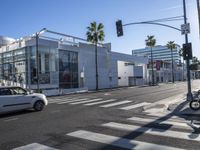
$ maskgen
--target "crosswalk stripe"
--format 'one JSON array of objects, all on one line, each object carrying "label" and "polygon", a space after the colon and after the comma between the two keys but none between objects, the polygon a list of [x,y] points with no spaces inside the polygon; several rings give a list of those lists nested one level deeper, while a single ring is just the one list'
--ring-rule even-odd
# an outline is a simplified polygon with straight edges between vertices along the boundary
[{"label": "crosswalk stripe", "polygon": [[83,105],[90,106],[100,104],[109,102],[116,101],[116,99],[108,99],[110,100],[100,101],[101,102],[96,102],[85,104]]},{"label": "crosswalk stripe", "polygon": [[63,99],[74,99],[74,97],[61,97],[51,98],[52,97],[48,98],[48,101],[54,101],[58,99],[62,100]]},{"label": "crosswalk stripe", "polygon": [[[138,132],[145,133],[153,135],[168,137],[170,137],[182,139],[194,141],[199,141],[200,139],[199,135],[194,133],[189,133],[176,131],[164,130],[165,129],[152,128],[139,126],[127,124],[118,123],[114,122],[110,122],[110,123],[103,124],[102,126],[113,128],[121,130],[132,131]],[[197,137],[195,138],[190,138],[190,136],[193,137]]]},{"label": "crosswalk stripe", "polygon": [[116,106],[128,103],[133,102],[131,101],[126,100],[122,101],[109,104],[103,105],[99,106],[101,107],[105,107],[104,108]]},{"label": "crosswalk stripe", "polygon": [[179,117],[175,116],[174,116],[170,115],[171,111],[167,112],[163,112],[155,113],[149,113],[146,115],[150,116],[159,117],[170,116],[170,119],[171,118],[177,119]]},{"label": "crosswalk stripe", "polygon": [[83,101],[79,102],[71,103],[69,103],[75,105],[76,104],[80,104],[87,103],[91,102],[98,101],[102,100],[102,98],[97,98],[99,99],[95,99]]},{"label": "crosswalk stripe", "polygon": [[167,124],[171,124],[169,125],[184,127],[192,129],[191,128],[191,127],[187,125],[187,121],[186,123],[180,122],[169,120],[162,120],[156,119],[146,118],[134,117],[130,117],[132,118],[128,118],[128,120],[136,121],[148,123],[154,123]]},{"label": "crosswalk stripe", "polygon": [[28,145],[27,145],[12,149],[13,150],[59,150],[51,147],[50,147],[37,143],[33,143]]},{"label": "crosswalk stripe", "polygon": [[86,99],[84,98],[90,99],[87,97],[75,97],[71,98],[67,97],[62,97],[64,98],[58,98],[50,99],[52,98],[49,99],[48,97],[48,102],[51,103],[55,103],[63,101],[68,101],[82,99]]},{"label": "crosswalk stripe", "polygon": [[124,107],[120,108],[121,109],[125,110],[129,110],[140,107],[151,104],[152,103],[144,102],[143,103],[139,103],[137,104]]},{"label": "crosswalk stripe", "polygon": [[53,101],[49,102],[48,100],[48,104],[58,103],[63,102],[68,100],[56,100],[58,101]]},{"label": "crosswalk stripe", "polygon": [[84,98],[82,99],[77,99],[66,101],[59,102],[58,104],[64,104],[73,102],[77,102],[81,101],[88,100],[88,98]]},{"label": "crosswalk stripe", "polygon": [[72,100],[70,99],[61,99],[49,100],[48,98],[48,103],[53,103],[63,101]]},{"label": "crosswalk stripe", "polygon": [[127,138],[122,138],[114,136],[103,134],[92,132],[83,130],[80,130],[73,132],[66,135],[82,139],[88,140],[105,144],[110,144],[108,145],[116,146],[121,148],[139,150],[159,150],[184,150],[178,148],[167,146],[155,144],[140,141],[125,139]]}]

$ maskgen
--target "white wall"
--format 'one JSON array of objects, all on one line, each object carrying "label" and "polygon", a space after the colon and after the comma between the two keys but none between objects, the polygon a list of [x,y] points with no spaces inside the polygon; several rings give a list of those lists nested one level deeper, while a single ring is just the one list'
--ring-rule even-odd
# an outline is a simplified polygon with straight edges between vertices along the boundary
[{"label": "white wall", "polygon": [[124,65],[128,62],[121,61],[117,61],[118,71],[118,85],[121,86],[128,86],[129,84],[129,77],[133,76],[133,65]]}]

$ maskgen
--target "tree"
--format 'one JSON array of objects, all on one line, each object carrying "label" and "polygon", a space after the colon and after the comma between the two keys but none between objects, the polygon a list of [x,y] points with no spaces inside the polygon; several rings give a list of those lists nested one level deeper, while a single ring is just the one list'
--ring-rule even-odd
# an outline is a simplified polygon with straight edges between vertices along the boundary
[{"label": "tree", "polygon": [[167,48],[171,50],[171,55],[172,69],[172,81],[174,84],[174,67],[173,54],[173,50],[176,49],[176,43],[175,45],[174,41],[169,41],[166,46],[167,46]]},{"label": "tree", "polygon": [[97,24],[95,21],[89,24],[91,25],[87,27],[87,31],[88,30],[86,34],[87,38],[87,42],[88,41],[94,44],[95,46],[95,60],[96,76],[96,90],[98,90],[98,65],[97,54],[98,42],[100,41],[104,41],[105,36],[104,32],[103,28],[104,30],[104,27],[102,23]]},{"label": "tree", "polygon": [[199,64],[199,61],[197,57],[195,56],[193,56],[192,60],[192,64]]},{"label": "tree", "polygon": [[146,46],[151,48],[151,62],[152,76],[152,85],[154,85],[154,76],[153,63],[153,57],[152,48],[155,46],[156,42],[156,38],[155,40],[154,36],[147,36],[147,39],[145,40]]},{"label": "tree", "polygon": [[190,65],[190,69],[193,70],[198,70],[198,66],[200,63],[200,62],[197,57],[194,56],[192,59],[192,64]]}]

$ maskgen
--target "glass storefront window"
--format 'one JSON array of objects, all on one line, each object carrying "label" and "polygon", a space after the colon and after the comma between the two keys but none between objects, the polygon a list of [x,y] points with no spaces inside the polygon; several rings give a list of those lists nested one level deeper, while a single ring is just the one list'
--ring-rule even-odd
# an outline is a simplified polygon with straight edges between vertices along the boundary
[{"label": "glass storefront window", "polygon": [[78,54],[77,52],[73,52],[64,50],[59,50],[59,87],[62,88],[78,88]]},{"label": "glass storefront window", "polygon": [[7,82],[12,83],[10,82],[15,83],[26,84],[26,80],[25,76],[26,72],[26,59],[25,48],[21,49],[13,50],[12,51],[6,52],[0,54],[1,58],[0,57],[1,61],[0,70],[1,71],[0,76],[1,76],[0,78],[6,81]]},{"label": "glass storefront window", "polygon": [[31,84],[37,84],[37,67],[38,67],[39,69],[39,73],[38,71],[39,77],[39,84],[58,84],[58,76],[56,76],[56,72],[58,72],[58,50],[55,48],[47,47],[43,46],[39,46],[38,50],[38,62],[39,62],[38,66],[37,66],[36,53],[36,48],[34,47],[31,48],[31,58],[30,62],[31,74]]}]

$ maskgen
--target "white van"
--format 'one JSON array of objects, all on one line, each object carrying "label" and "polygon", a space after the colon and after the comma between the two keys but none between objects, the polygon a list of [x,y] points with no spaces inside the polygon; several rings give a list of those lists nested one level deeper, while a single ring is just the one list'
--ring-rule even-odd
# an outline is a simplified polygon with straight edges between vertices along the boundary
[{"label": "white van", "polygon": [[33,108],[36,111],[40,111],[44,109],[44,108],[48,103],[46,96],[44,94],[34,93],[29,92],[26,90],[20,87],[15,86],[11,86],[9,87],[0,87],[0,113],[8,112],[13,111],[27,109]]}]

